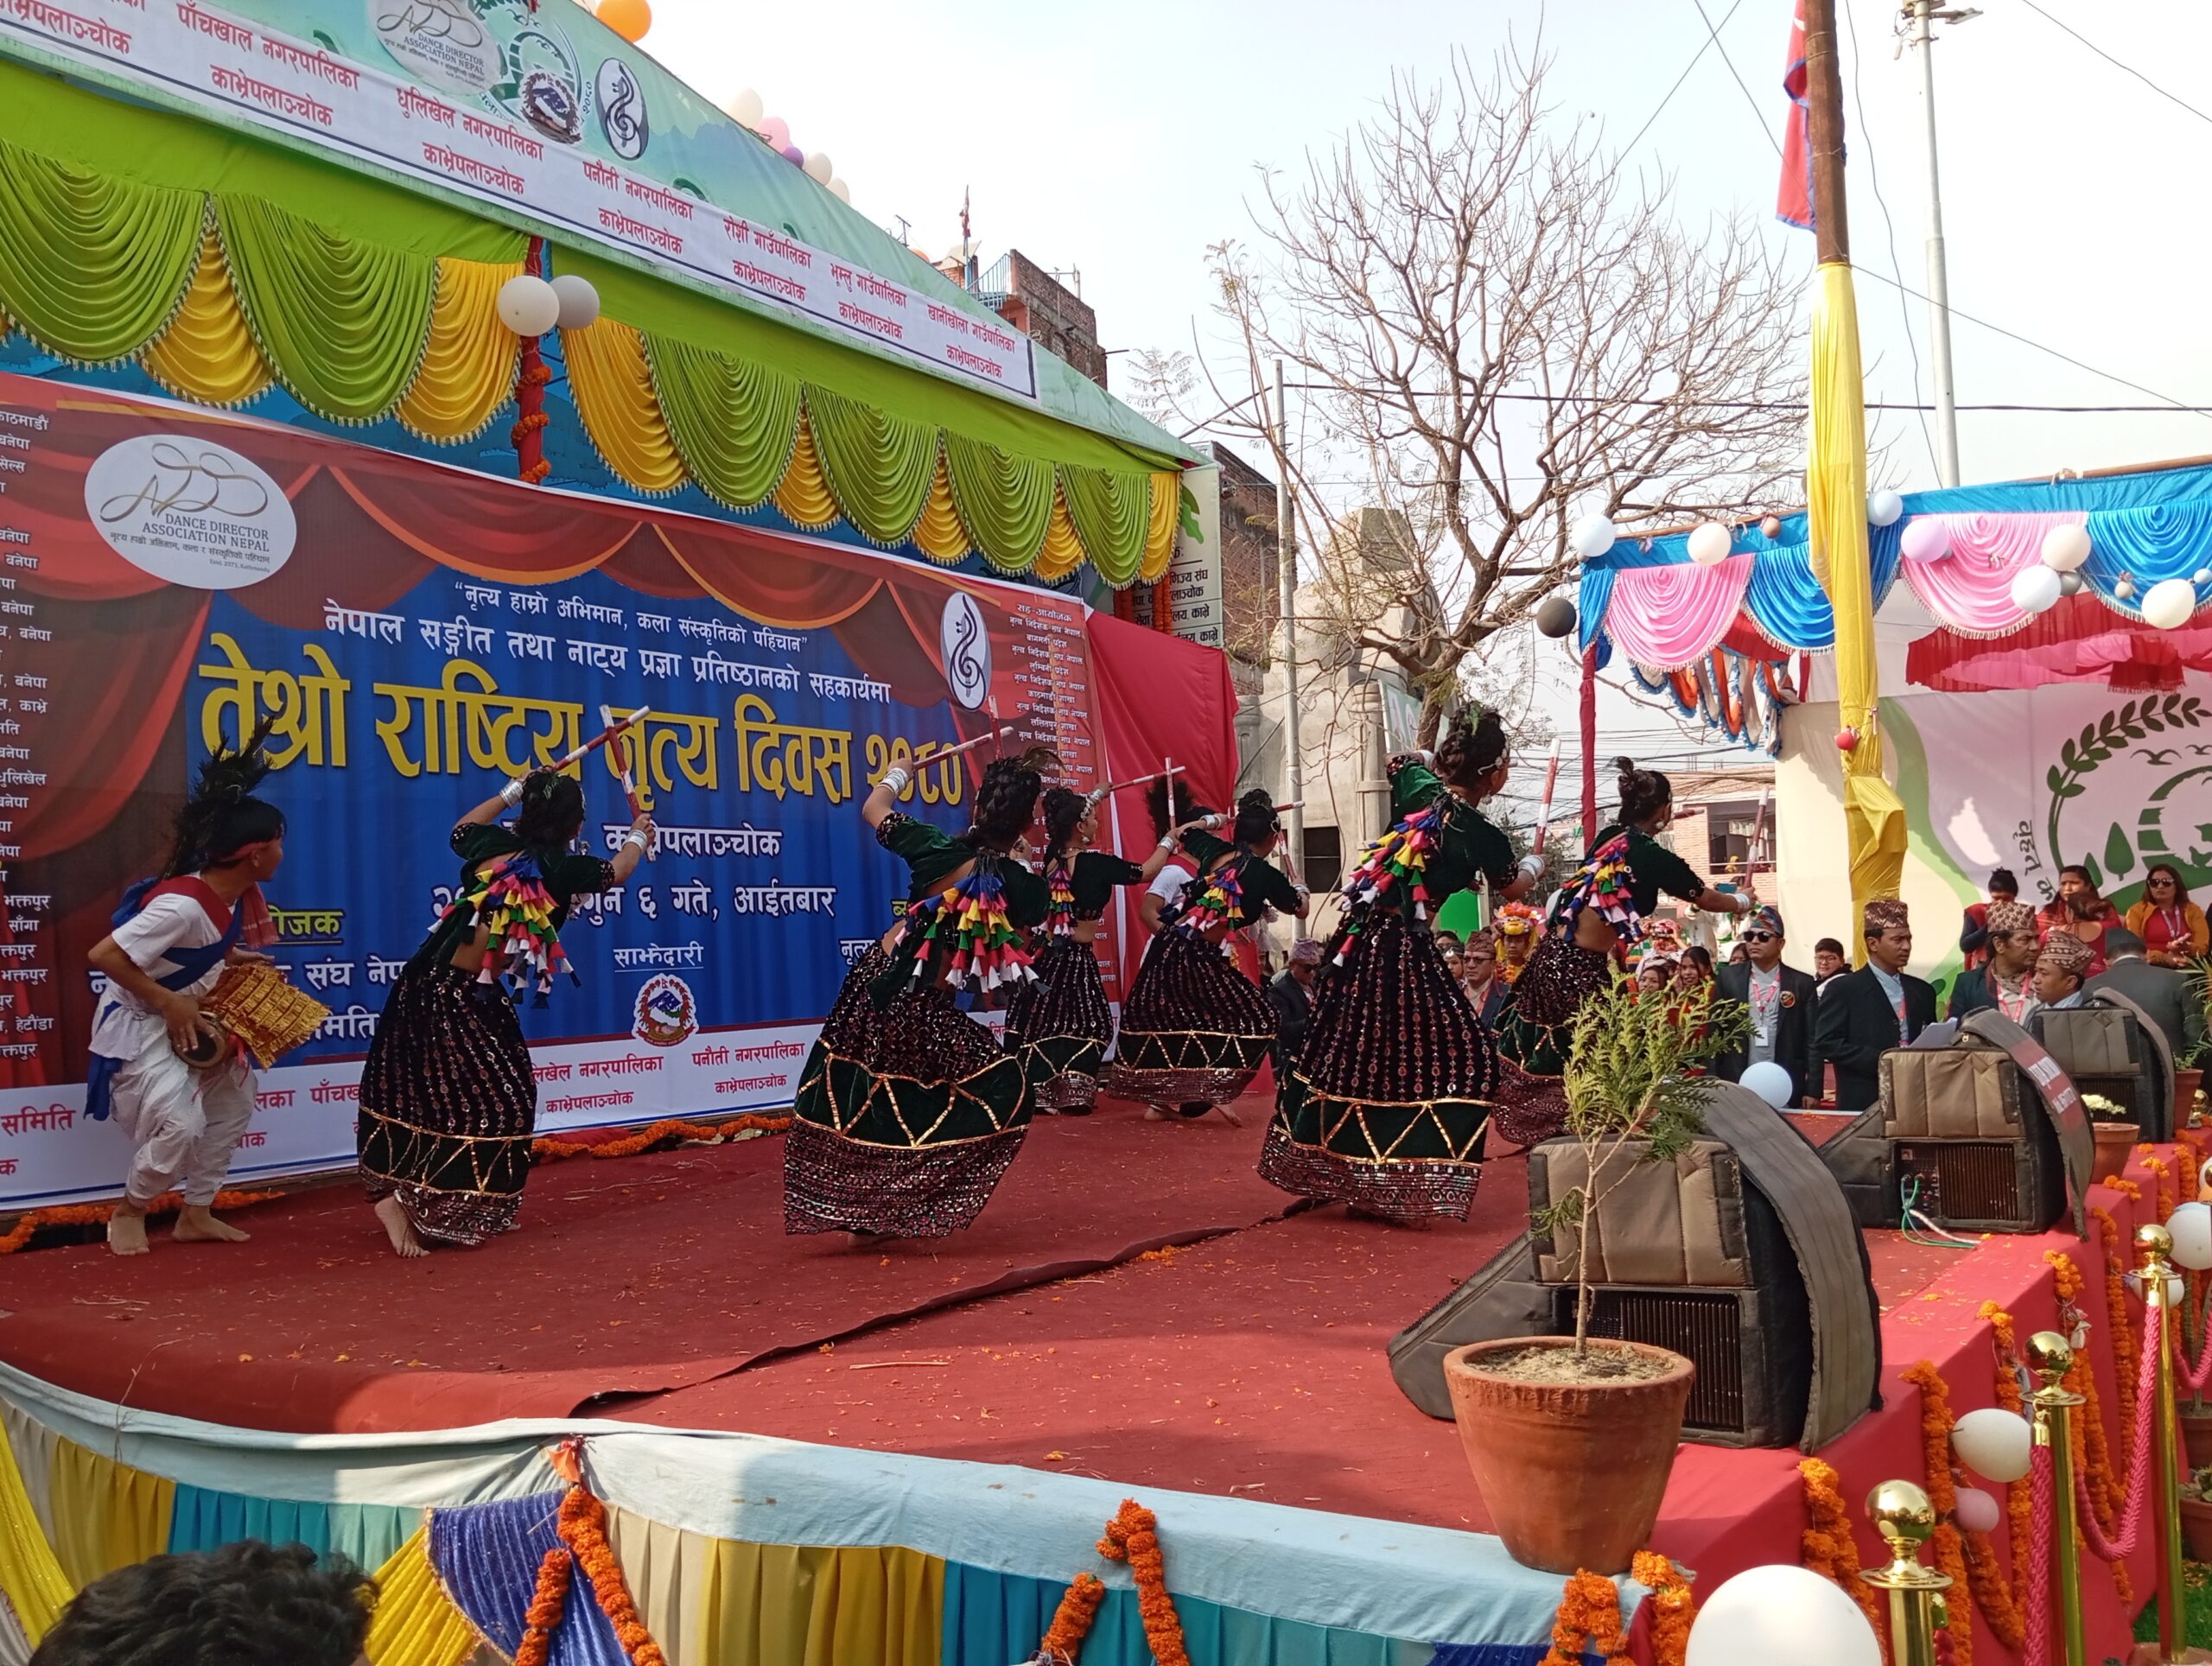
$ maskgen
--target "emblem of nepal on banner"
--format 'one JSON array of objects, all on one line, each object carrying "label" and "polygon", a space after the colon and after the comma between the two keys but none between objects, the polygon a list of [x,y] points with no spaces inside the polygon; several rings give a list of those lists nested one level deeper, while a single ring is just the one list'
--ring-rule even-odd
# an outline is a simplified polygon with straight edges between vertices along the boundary
[{"label": "emblem of nepal on banner", "polygon": [[682,977],[663,973],[646,981],[640,989],[635,1005],[634,1033],[640,1040],[658,1047],[673,1047],[690,1039],[697,1031],[696,1008],[692,991]]}]

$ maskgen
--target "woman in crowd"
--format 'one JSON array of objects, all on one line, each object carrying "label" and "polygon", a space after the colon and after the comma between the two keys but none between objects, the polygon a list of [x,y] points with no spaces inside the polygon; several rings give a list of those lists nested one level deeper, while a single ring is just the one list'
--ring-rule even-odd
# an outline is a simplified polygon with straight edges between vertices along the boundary
[{"label": "woman in crowd", "polygon": [[[642,814],[613,859],[573,853],[586,810],[577,779],[541,769],[470,810],[451,832],[450,846],[464,865],[457,896],[391,988],[363,1071],[357,1128],[359,1165],[376,1213],[398,1256],[421,1256],[429,1246],[476,1246],[516,1226],[535,1134],[537,1081],[514,1005],[526,986],[534,987],[534,1005],[543,1006],[556,975],[570,969],[558,935],[575,899],[624,886],[649,847],[652,824]],[[512,828],[497,820],[505,811],[519,808]]]},{"label": "woman in crowd", "polygon": [[1044,793],[1043,811],[1046,841],[1042,863],[1048,894],[1046,924],[1030,979],[1019,984],[1007,1008],[1005,1046],[1021,1062],[1037,1112],[1083,1116],[1092,1112],[1106,1046],[1112,1037],[1112,1018],[1093,946],[1113,890],[1121,886],[1148,886],[1161,874],[1187,827],[1166,832],[1141,865],[1092,848],[1097,836],[1100,798],[1056,785]]},{"label": "woman in crowd", "polygon": [[2060,870],[2058,894],[2037,913],[2037,925],[2044,940],[2055,934],[2071,934],[2089,947],[2091,953],[2088,976],[2105,970],[2104,936],[2107,930],[2122,923],[2119,911],[2101,895],[2087,866],[2069,863]]},{"label": "woman in crowd", "polygon": [[1673,985],[1678,963],[1656,952],[1642,956],[1637,963],[1635,976],[1638,989],[1646,993],[1656,993],[1666,990]]},{"label": "woman in crowd", "polygon": [[1475,1189],[1501,1069],[1492,1043],[1428,930],[1433,911],[1445,898],[1481,879],[1503,898],[1518,898],[1541,871],[1538,857],[1516,864],[1506,837],[1477,807],[1503,787],[1510,768],[1510,746],[1497,713],[1487,711],[1441,741],[1433,762],[1422,754],[1395,758],[1389,770],[1395,826],[1365,853],[1341,890],[1344,905],[1300,1061],[1282,1087],[1259,1168],[1262,1178],[1287,1192],[1348,1204],[1357,1211],[1402,1223],[1465,1216]]},{"label": "woman in crowd", "polygon": [[[1147,1103],[1149,1120],[1164,1120],[1170,1112],[1192,1119],[1217,1108],[1233,1127],[1242,1124],[1230,1103],[1248,1087],[1274,1044],[1277,1028],[1274,1008],[1261,987],[1236,970],[1221,950],[1228,933],[1256,920],[1268,906],[1303,919],[1307,911],[1306,893],[1267,859],[1281,841],[1281,829],[1270,792],[1256,790],[1243,795],[1226,843],[1209,831],[1189,830],[1181,842],[1198,867],[1176,901],[1167,906],[1124,1007],[1117,1055],[1108,1078],[1109,1092]],[[1217,830],[1228,819],[1216,815],[1208,821]]]},{"label": "woman in crowd", "polygon": [[2205,910],[2192,901],[2178,868],[2164,861],[2152,864],[2145,876],[2143,897],[2125,915],[2126,928],[2145,941],[2146,959],[2156,964],[2178,967],[2205,956],[2211,940]]},{"label": "woman in crowd", "polygon": [[992,762],[982,774],[971,826],[957,838],[894,809],[912,775],[895,766],[876,785],[861,810],[879,843],[907,863],[912,900],[904,917],[849,972],[802,1073],[785,1150],[785,1231],[793,1235],[845,1230],[858,1242],[945,1236],[973,1222],[1020,1147],[1032,1112],[1022,1064],[1006,1052],[987,1027],[957,1008],[955,991],[1015,986],[1030,975],[1027,933],[1044,922],[1050,900],[1045,881],[1024,864],[1045,768],[1057,767],[1057,757],[1045,747]]},{"label": "woman in crowd", "polygon": [[1715,970],[1710,951],[1700,945],[1693,944],[1684,948],[1675,967],[1673,980],[1676,989],[1687,992],[1712,988],[1715,979]]},{"label": "woman in crowd", "polygon": [[1743,915],[1758,906],[1753,896],[1713,890],[1678,855],[1660,843],[1656,835],[1673,818],[1672,788],[1665,774],[1637,768],[1631,759],[1615,759],[1618,794],[1618,819],[1598,833],[1580,870],[1561,892],[1545,936],[1515,990],[1499,1031],[1500,1051],[1534,1076],[1547,1078],[1562,1074],[1577,1014],[1589,996],[1607,986],[1613,976],[1614,957],[1646,936],[1646,923],[1662,891],[1707,912]]}]

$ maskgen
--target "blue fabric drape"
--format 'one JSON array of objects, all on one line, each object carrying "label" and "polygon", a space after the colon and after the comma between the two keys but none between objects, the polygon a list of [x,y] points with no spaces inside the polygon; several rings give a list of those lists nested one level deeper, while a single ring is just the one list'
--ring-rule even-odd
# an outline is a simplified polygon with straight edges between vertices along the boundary
[{"label": "blue fabric drape", "polygon": [[[1745,601],[1745,609],[1769,639],[1795,652],[1824,652],[1833,647],[1834,637],[1833,607],[1814,575],[1809,557],[1809,539],[1756,547]],[[1875,609],[1879,610],[1898,574],[1903,518],[1887,527],[1869,527],[1870,554]]]},{"label": "blue fabric drape", "polygon": [[[2183,502],[2150,504],[2133,508],[2092,511],[2087,518],[2093,551],[2081,571],[2087,583],[2102,597],[2114,599],[2114,587],[2124,574],[2134,583],[2134,598],[2121,605],[2132,617],[2144,592],[2164,580],[2192,577],[2195,572],[2212,565],[2212,497]],[[2207,587],[2198,586],[2200,603]]]},{"label": "blue fabric drape", "polygon": [[1581,579],[1578,601],[1578,651],[1586,652],[1602,628],[1614,587],[1615,569],[1594,562],[1586,564]]},{"label": "blue fabric drape", "polygon": [[249,1539],[279,1544],[301,1543],[323,1556],[332,1549],[328,1507],[323,1504],[258,1498],[177,1485],[168,1549],[172,1553],[201,1552]]},{"label": "blue fabric drape", "polygon": [[[1193,1666],[1426,1666],[1444,1657],[1426,1643],[1392,1639],[1265,1616],[1178,1594],[1176,1603]],[[949,1562],[946,1567],[941,1666],[1004,1666],[1029,1658],[1048,1625],[1066,1585]],[[1083,1653],[1084,1666],[1153,1666],[1134,1590],[1109,1587]],[[1516,1650],[1478,1666],[1520,1666],[1540,1660],[1545,1650]]]},{"label": "blue fabric drape", "polygon": [[[1467,1645],[1440,1644],[1433,1656],[1432,1666],[1538,1666],[1548,1650],[1548,1647],[1524,1648],[1491,1644]],[[1580,1657],[1584,1666],[1605,1666],[1601,1657],[1586,1654]]]},{"label": "blue fabric drape", "polygon": [[[558,1542],[557,1515],[563,1494],[555,1492],[496,1503],[433,1511],[429,1533],[429,1556],[444,1587],[463,1613],[503,1655],[512,1656],[521,1642],[543,1555]],[[626,1656],[579,1568],[569,1586],[562,1622],[552,1640],[551,1666],[627,1666]]]}]

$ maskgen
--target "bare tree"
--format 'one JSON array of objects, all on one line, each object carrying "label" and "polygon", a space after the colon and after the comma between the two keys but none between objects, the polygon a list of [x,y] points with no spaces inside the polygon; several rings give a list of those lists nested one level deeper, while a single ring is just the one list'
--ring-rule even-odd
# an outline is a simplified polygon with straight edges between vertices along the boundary
[{"label": "bare tree", "polygon": [[[1801,493],[1804,389],[1796,286],[1777,271],[1749,222],[1725,219],[1694,233],[1675,223],[1667,186],[1627,178],[1588,120],[1556,130],[1541,99],[1547,56],[1503,52],[1484,75],[1459,55],[1440,86],[1398,75],[1378,112],[1330,151],[1311,155],[1297,184],[1264,172],[1257,250],[1227,242],[1212,250],[1218,302],[1242,363],[1218,368],[1180,353],[1146,355],[1136,366],[1139,397],[1188,422],[1192,402],[1229,408],[1200,425],[1259,438],[1294,485],[1302,544],[1316,555],[1327,626],[1395,662],[1422,699],[1425,738],[1459,691],[1463,665],[1572,576],[1571,524],[1605,512],[1626,531],[1694,518],[1745,519]],[[1298,439],[1274,433],[1260,395],[1275,357],[1286,360],[1312,431]],[[1355,537],[1308,524],[1348,499],[1367,508]]]}]

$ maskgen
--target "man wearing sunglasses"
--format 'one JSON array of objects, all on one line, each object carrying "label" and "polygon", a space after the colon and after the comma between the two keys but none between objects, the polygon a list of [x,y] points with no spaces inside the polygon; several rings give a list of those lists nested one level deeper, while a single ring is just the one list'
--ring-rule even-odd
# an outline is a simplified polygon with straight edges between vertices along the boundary
[{"label": "man wearing sunglasses", "polygon": [[1714,1072],[1728,1081],[1738,1081],[1750,1064],[1771,1061],[1788,1071],[1792,1084],[1790,1104],[1803,1107],[1816,1103],[1820,1085],[1815,1072],[1813,1042],[1816,982],[1811,975],[1783,964],[1784,935],[1783,919],[1775,906],[1764,905],[1750,916],[1738,939],[1749,951],[1749,964],[1729,963],[1717,971],[1717,994],[1749,1008],[1752,1024],[1747,1047],[1716,1060]]}]

